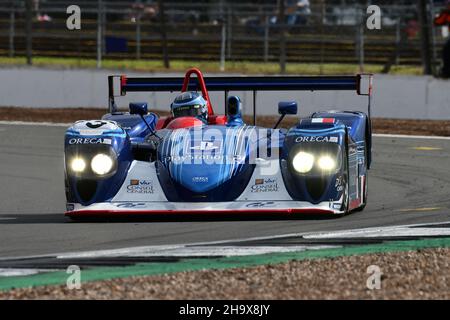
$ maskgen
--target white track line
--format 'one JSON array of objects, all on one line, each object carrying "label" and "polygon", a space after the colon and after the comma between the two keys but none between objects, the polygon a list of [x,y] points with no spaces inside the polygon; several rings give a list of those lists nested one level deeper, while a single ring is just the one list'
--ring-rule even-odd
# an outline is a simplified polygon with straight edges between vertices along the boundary
[{"label": "white track line", "polygon": [[434,140],[450,140],[450,137],[442,136],[431,136],[415,135],[411,135],[391,134],[374,134],[372,135],[376,137],[387,138],[402,138],[415,139]]},{"label": "white track line", "polygon": [[[77,258],[112,257],[123,256],[142,256],[146,257],[155,256],[234,256],[261,254],[280,252],[287,252],[322,249],[336,247],[336,246],[301,245],[295,246],[239,246],[225,245],[235,242],[243,242],[273,239],[291,237],[302,237],[306,239],[321,239],[334,238],[339,239],[357,237],[367,237],[380,238],[402,236],[450,236],[450,228],[429,228],[427,227],[417,228],[425,224],[413,224],[415,225],[376,227],[348,230],[325,232],[318,232],[278,235],[272,236],[210,242],[196,243],[181,245],[166,246],[162,245],[156,246],[145,246],[125,248],[109,250],[101,250],[69,253],[57,255],[58,259]],[[448,222],[426,224],[426,226],[447,224]],[[218,245],[214,247],[213,244]]]},{"label": "white track line", "polygon": [[[450,137],[442,136],[432,136],[414,135],[392,134],[373,134],[374,137],[389,138],[400,138],[413,139],[436,140],[450,140]],[[38,126],[61,127],[69,127],[74,123],[61,123],[39,122],[16,121],[0,121],[0,125],[19,125]]]},{"label": "white track line", "polygon": [[16,125],[39,126],[58,127],[68,127],[72,125],[74,123],[60,123],[42,122],[38,122],[18,121],[0,121],[0,125]]},{"label": "white track line", "polygon": [[34,269],[4,268],[0,268],[0,277],[24,276],[33,275],[40,273],[46,272],[57,271],[56,269]]},{"label": "white track line", "polygon": [[305,239],[335,239],[358,238],[371,238],[402,237],[406,237],[410,236],[414,237],[435,236],[450,236],[450,228],[400,228],[388,228],[384,229],[382,228],[375,230],[351,230],[339,232],[318,233],[318,234],[304,236]]},{"label": "white track line", "polygon": [[[370,238],[368,237],[378,238],[406,236],[450,236],[450,228],[432,228],[426,227],[418,228],[419,225],[376,227],[359,229],[325,232],[314,232],[299,234],[290,234],[242,239],[200,243],[195,243],[182,245],[166,246],[162,245],[154,246],[145,246],[125,248],[113,250],[101,250],[62,254],[56,257],[60,259],[75,258],[94,258],[98,257],[137,256],[141,257],[162,256],[236,256],[262,254],[281,252],[291,252],[309,250],[313,250],[337,247],[335,246],[301,245],[295,246],[239,246],[225,245],[234,242],[243,242],[272,239],[291,237],[302,237],[306,239],[327,239],[334,238],[339,239],[357,237]],[[446,223],[437,223],[435,224],[429,224],[426,226],[444,224]],[[217,246],[210,246],[213,244]]]},{"label": "white track line", "polygon": [[[224,240],[205,242],[201,242],[182,244],[150,246],[140,246],[134,247],[104,250],[98,250],[60,253],[28,256],[10,257],[0,257],[0,261],[22,259],[57,257],[82,256],[108,255],[113,256],[119,256],[122,254],[126,254],[132,252],[150,252],[157,249],[161,252],[181,249],[184,248],[200,247],[212,245],[222,245],[222,248],[229,247],[237,248],[235,246],[227,245],[232,243],[285,238],[292,237],[298,237],[311,238],[324,236],[333,233],[353,232],[355,236],[358,233],[374,233],[382,231],[392,231],[395,229],[401,229],[413,227],[449,224],[450,220],[446,222],[426,223],[406,225],[363,228],[359,229],[342,230],[322,232],[318,231],[314,232],[300,233],[296,233],[277,235]],[[448,234],[448,228],[440,228],[444,234]],[[417,234],[419,235],[424,231],[417,227],[418,231]],[[415,235],[410,233],[409,235]]]},{"label": "white track line", "polygon": [[167,249],[167,246],[159,246],[155,246],[128,248],[120,250],[105,250],[91,251],[76,253],[71,253],[57,256],[58,259],[100,258],[127,257],[211,257],[228,256],[226,257],[238,256],[257,255],[273,253],[278,253],[299,252],[309,250],[317,250],[341,247],[342,246],[322,245],[309,245],[287,246],[181,246],[177,248]]}]

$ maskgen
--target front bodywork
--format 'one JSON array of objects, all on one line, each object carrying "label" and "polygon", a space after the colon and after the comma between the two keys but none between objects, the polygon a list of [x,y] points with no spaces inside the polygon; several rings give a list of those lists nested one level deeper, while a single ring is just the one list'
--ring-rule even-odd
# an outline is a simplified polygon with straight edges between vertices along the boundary
[{"label": "front bodywork", "polygon": [[[68,194],[67,215],[73,217],[91,215],[155,214],[216,213],[274,213],[278,214],[315,213],[341,214],[361,206],[363,202],[365,171],[365,140],[355,141],[357,134],[352,135],[345,124],[339,120],[339,114],[333,114],[333,123],[325,125],[310,118],[287,131],[248,126],[206,126],[171,130],[165,134],[157,149],[157,157],[152,161],[140,161],[133,158],[133,143],[129,133],[133,128],[123,129],[118,121],[114,132],[98,129],[85,132],[81,128],[91,122],[80,122],[68,130],[66,136],[66,166],[70,166],[70,158],[73,154],[73,141],[77,141],[76,152],[91,154],[92,142],[105,141],[110,144],[94,143],[95,148],[111,149],[117,157],[118,169],[109,176],[98,178],[95,188],[91,187],[91,198],[80,190],[80,181],[85,179],[66,170]],[[302,150],[308,150],[319,154],[331,149],[336,159],[336,169],[325,174],[315,171],[305,174],[297,174],[291,165],[293,155]],[[357,114],[354,118],[353,127],[366,119]]]}]

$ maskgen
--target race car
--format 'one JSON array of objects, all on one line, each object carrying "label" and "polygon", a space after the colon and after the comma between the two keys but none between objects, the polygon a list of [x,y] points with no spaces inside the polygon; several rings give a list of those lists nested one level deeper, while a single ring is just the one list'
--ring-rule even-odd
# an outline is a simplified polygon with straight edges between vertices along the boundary
[{"label": "race car", "polygon": [[[108,76],[109,112],[100,119],[78,121],[65,132],[65,183],[67,203],[66,215],[74,219],[151,215],[202,214],[271,214],[291,216],[295,214],[318,214],[341,215],[364,208],[367,202],[368,171],[370,167],[372,138],[370,116],[372,85],[372,75],[338,76],[203,77],[200,70],[194,68],[187,71],[185,77],[149,78],[142,77]],[[285,116],[297,114],[297,102],[283,101],[278,103],[279,120],[271,129],[255,125],[257,108],[255,94],[261,90],[269,91],[284,90],[349,90],[368,97],[368,114],[361,111],[320,111],[300,120],[290,129],[278,129],[279,124]],[[181,92],[170,106],[171,116],[161,117],[149,111],[146,102],[130,102],[128,112],[120,112],[114,98],[131,92]],[[253,91],[253,125],[245,123],[242,114],[242,102],[238,96],[230,96],[228,91],[247,91]],[[225,91],[225,115],[215,115],[208,91]],[[367,92],[362,92],[363,82],[367,84]]]}]

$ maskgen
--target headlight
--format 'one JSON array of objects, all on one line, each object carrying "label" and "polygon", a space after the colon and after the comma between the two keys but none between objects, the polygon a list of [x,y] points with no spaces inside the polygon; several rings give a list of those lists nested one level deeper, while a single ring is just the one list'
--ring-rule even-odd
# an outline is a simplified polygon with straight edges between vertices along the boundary
[{"label": "headlight", "polygon": [[86,162],[81,158],[74,158],[71,162],[71,164],[70,165],[73,172],[79,173],[84,171],[86,167]]},{"label": "headlight", "polygon": [[315,158],[312,154],[304,152],[299,152],[293,157],[292,161],[292,165],[295,171],[299,172],[300,173],[306,173],[310,171],[313,167]]},{"label": "headlight", "polygon": [[324,155],[319,158],[318,163],[319,168],[324,171],[331,171],[335,169],[336,167],[336,162],[332,157],[328,155]]},{"label": "headlight", "polygon": [[114,163],[112,158],[109,156],[105,154],[98,154],[92,159],[91,163],[91,167],[93,172],[99,175],[103,175],[109,173],[112,168]]}]

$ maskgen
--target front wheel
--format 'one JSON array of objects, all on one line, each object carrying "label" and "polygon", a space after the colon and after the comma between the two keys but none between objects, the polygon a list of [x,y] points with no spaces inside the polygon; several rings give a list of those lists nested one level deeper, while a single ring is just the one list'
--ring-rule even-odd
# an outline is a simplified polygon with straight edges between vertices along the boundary
[{"label": "front wheel", "polygon": [[362,211],[365,207],[367,203],[368,191],[368,177],[367,158],[367,148],[365,148],[365,155],[364,153],[365,159],[364,157],[365,165],[365,174],[363,177],[364,179],[363,190],[361,190],[363,197],[363,202],[361,206],[354,210],[357,211]]},{"label": "front wheel", "polygon": [[363,194],[363,204],[357,208],[356,207],[355,211],[361,211],[365,208],[367,203],[368,189],[368,177],[367,173],[364,177],[364,184],[363,186],[364,190],[362,190]]},{"label": "front wheel", "polygon": [[346,140],[346,142],[343,154],[344,172],[344,176],[343,174],[344,180],[343,178],[345,187],[343,194],[343,203],[342,201],[341,211],[343,211],[342,215],[346,215],[349,211],[349,175],[348,154],[348,144]]}]

